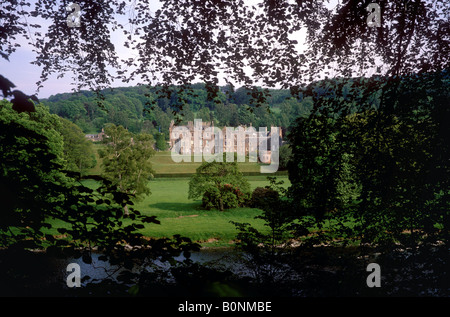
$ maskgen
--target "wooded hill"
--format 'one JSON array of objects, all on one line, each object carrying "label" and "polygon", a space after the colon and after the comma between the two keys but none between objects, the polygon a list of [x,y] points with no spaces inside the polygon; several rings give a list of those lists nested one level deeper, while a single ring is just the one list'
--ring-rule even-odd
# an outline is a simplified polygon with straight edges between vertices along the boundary
[{"label": "wooded hill", "polygon": [[[154,134],[161,131],[167,140],[170,122],[174,119],[174,105],[179,102],[180,96],[175,92],[168,98],[158,98],[147,86],[136,86],[134,87],[122,87],[100,91],[104,100],[99,99],[96,93],[91,91],[82,91],[78,93],[67,93],[57,94],[41,101],[50,108],[50,112],[54,113],[75,123],[86,133],[98,133],[106,123],[112,123],[123,126],[136,133],[143,132]],[[208,91],[203,84],[192,84],[193,92],[184,96],[186,102],[181,113],[183,122],[192,121],[196,118],[206,121],[214,121],[216,126],[226,126],[251,125],[255,127],[265,127],[276,126],[287,128],[294,119],[307,113],[312,103],[307,99],[300,101],[292,97],[289,90],[268,90],[267,102],[258,107],[252,104],[251,91],[243,87],[231,92],[227,87],[220,87],[217,100],[208,100]],[[155,106],[152,110],[150,104],[153,100]],[[98,107],[99,100],[103,107]]]},{"label": "wooded hill", "polygon": [[[201,83],[192,84],[189,91],[179,87],[169,87],[163,97],[154,89],[146,86],[122,87],[102,90],[99,95],[92,91],[82,91],[78,93],[67,93],[57,94],[41,101],[48,106],[50,111],[77,124],[86,133],[99,133],[106,123],[112,123],[123,126],[133,133],[146,132],[156,136],[162,133],[165,139],[169,139],[168,133],[171,120],[178,118],[184,123],[198,119],[205,121],[214,121],[216,126],[225,126],[236,127],[240,125],[251,125],[255,127],[267,127],[276,126],[288,129],[297,118],[309,116],[315,102],[319,101],[324,107],[328,108],[338,101],[344,102],[352,114],[363,104],[374,109],[378,108],[380,95],[375,94],[372,99],[367,99],[366,90],[373,86],[377,86],[385,80],[381,77],[361,78],[336,78],[317,81],[301,90],[263,89],[256,87],[248,88],[242,87],[235,90],[227,86],[219,87],[216,98],[210,99],[210,88]],[[402,82],[415,79],[415,76],[402,78]],[[449,72],[444,71],[447,77]]]}]

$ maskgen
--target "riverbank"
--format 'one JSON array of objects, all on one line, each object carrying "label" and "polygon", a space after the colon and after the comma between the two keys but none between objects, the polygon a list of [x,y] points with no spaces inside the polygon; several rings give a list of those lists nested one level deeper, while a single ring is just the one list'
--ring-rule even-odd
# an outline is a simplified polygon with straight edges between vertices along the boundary
[{"label": "riverbank", "polygon": [[[186,263],[186,256],[180,255],[169,261],[163,261],[157,257],[148,262],[136,262],[132,268],[115,265],[101,259],[101,254],[93,252],[91,263],[85,263],[81,257],[57,257],[45,253],[13,250],[0,250],[0,296],[154,296],[265,296],[318,297],[377,296],[450,297],[449,250],[444,244],[431,247],[393,250],[384,253],[374,249],[370,250],[357,247],[332,247],[298,248],[287,258],[282,266],[275,266],[269,257],[265,257],[263,262],[235,249],[220,247],[203,248],[197,252],[193,252]],[[80,267],[82,285],[78,288],[67,288],[66,281],[68,274],[67,267],[68,263],[78,263]],[[369,263],[377,263],[381,268],[380,276],[381,287],[368,287],[367,280],[372,271],[367,270]]]}]

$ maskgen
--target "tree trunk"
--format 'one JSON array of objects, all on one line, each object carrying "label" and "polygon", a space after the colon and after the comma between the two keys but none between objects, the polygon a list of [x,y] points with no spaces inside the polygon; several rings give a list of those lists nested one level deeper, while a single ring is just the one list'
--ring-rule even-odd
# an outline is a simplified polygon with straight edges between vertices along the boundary
[{"label": "tree trunk", "polygon": [[129,215],[129,210],[127,205],[125,205],[124,208],[124,215],[127,216]]},{"label": "tree trunk", "polygon": [[223,203],[223,199],[221,197],[219,200],[219,205],[220,211],[224,211]]}]

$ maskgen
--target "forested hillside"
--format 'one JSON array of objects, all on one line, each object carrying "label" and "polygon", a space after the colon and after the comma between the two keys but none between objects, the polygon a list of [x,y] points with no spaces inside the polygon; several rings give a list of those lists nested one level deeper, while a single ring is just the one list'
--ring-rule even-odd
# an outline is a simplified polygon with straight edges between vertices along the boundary
[{"label": "forested hillside", "polygon": [[[159,98],[148,88],[144,86],[135,87],[123,87],[104,90],[100,93],[105,97],[101,100],[104,110],[98,104],[99,100],[95,92],[85,91],[78,93],[68,93],[58,94],[42,101],[45,105],[49,106],[51,112],[76,123],[85,133],[95,133],[100,131],[105,123],[112,123],[123,126],[136,133],[143,131],[153,134],[160,131],[167,140],[170,122],[174,119],[174,106],[179,102],[180,96],[175,93],[170,98]],[[312,104],[310,99],[299,99],[293,98],[288,90],[270,90],[265,104],[257,108],[252,102],[249,89],[241,88],[231,91],[222,86],[217,100],[208,100],[208,93],[203,84],[193,84],[193,93],[184,95],[186,102],[181,113],[183,121],[191,121],[196,118],[206,121],[214,120],[217,126],[225,126],[252,125],[256,127],[262,127],[279,126],[287,129],[294,119],[307,113]],[[152,100],[157,105],[151,110],[149,104]]]}]

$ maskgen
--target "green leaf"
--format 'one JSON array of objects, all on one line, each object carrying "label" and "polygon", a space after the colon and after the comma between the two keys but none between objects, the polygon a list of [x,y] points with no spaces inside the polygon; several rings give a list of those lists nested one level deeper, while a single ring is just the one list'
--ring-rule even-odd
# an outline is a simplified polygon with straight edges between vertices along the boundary
[{"label": "green leaf", "polygon": [[139,285],[137,284],[129,288],[128,293],[133,296],[137,296],[139,292]]}]

